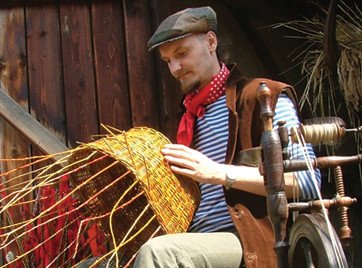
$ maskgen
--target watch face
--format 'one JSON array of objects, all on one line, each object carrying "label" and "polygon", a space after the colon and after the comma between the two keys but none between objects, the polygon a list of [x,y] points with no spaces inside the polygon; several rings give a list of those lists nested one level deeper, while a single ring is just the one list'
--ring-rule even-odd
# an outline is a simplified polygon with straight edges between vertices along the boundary
[{"label": "watch face", "polygon": [[228,178],[228,179],[232,180],[236,180],[238,176],[238,172],[235,172],[235,170],[231,170],[226,173],[226,174]]},{"label": "watch face", "polygon": [[227,190],[231,188],[232,184],[236,181],[237,177],[237,174],[239,174],[235,172],[231,172],[231,170],[230,170],[226,172],[226,177],[227,183],[226,181],[226,186],[225,186]]}]

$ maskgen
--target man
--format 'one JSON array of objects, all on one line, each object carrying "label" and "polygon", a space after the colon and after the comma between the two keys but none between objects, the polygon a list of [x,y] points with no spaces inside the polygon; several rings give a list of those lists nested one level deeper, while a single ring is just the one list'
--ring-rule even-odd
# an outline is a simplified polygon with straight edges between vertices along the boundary
[{"label": "man", "polygon": [[[217,19],[214,10],[208,6],[183,10],[165,19],[160,25],[149,41],[149,49],[158,48],[161,58],[168,66],[171,73],[181,84],[181,89],[186,95],[184,102],[186,111],[181,120],[177,136],[178,144],[167,144],[162,151],[173,172],[187,176],[200,183],[201,202],[187,233],[161,236],[152,239],[142,246],[133,267],[239,267],[244,261],[247,266],[257,263],[261,267],[273,266],[274,259],[258,245],[273,248],[273,237],[266,242],[260,242],[270,231],[270,223],[266,223],[266,215],[257,216],[258,212],[265,213],[265,197],[266,193],[263,179],[256,164],[238,161],[239,151],[260,145],[260,122],[255,117],[258,106],[255,96],[259,80],[247,79],[241,76],[235,64],[228,66],[220,62],[217,54],[218,40],[216,34]],[[274,126],[281,119],[287,120],[287,127],[297,126],[299,122],[293,102],[293,89],[288,85],[278,82],[267,80],[272,90],[272,99],[275,109]],[[315,198],[316,192],[306,172],[285,175],[286,193],[291,197],[296,185],[293,181],[293,175],[297,178],[302,198]],[[246,217],[250,209],[242,206],[240,211],[235,206],[238,198],[255,208],[253,217]],[[299,157],[300,150],[293,148],[293,157]],[[310,157],[314,157],[313,151],[309,148]],[[242,165],[230,165],[237,162]],[[315,172],[319,181],[319,173]]]}]

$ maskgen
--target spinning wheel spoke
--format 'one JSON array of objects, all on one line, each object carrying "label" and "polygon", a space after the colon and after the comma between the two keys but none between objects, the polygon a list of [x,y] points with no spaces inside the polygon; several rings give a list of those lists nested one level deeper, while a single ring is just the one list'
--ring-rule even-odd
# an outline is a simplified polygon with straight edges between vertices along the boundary
[{"label": "spinning wheel spoke", "polygon": [[300,241],[301,247],[305,260],[305,266],[303,267],[312,268],[316,267],[315,264],[315,254],[311,254],[313,253],[311,252],[315,253],[315,250],[311,244],[309,240],[305,239],[301,239]]},{"label": "spinning wheel spoke", "polygon": [[290,236],[290,249],[288,255],[289,267],[298,268],[303,268],[307,267],[311,268],[315,267],[324,268],[332,268],[336,267],[347,268],[348,266],[340,241],[334,230],[332,230],[332,238],[329,234],[327,225],[323,216],[318,213],[314,213],[310,214],[303,214],[298,216],[291,229]]}]

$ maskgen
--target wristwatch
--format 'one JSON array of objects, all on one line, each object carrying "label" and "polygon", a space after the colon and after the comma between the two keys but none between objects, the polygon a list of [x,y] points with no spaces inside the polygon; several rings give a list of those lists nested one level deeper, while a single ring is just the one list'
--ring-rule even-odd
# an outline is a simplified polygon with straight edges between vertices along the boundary
[{"label": "wristwatch", "polygon": [[237,173],[235,172],[230,171],[232,170],[227,170],[226,173],[226,184],[225,186],[226,190],[232,189],[231,188],[233,184],[237,179]]}]

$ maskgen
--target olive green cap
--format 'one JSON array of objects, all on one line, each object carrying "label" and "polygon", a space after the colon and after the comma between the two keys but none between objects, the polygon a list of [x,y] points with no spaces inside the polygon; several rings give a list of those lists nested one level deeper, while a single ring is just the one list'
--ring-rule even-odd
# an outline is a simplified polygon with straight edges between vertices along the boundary
[{"label": "olive green cap", "polygon": [[215,11],[211,7],[207,7],[189,8],[185,9],[174,14],[168,17],[159,25],[157,29],[148,42],[149,51],[156,47],[164,43],[176,40],[187,36],[193,33],[205,33],[209,31],[216,31],[217,25],[217,20]]}]

